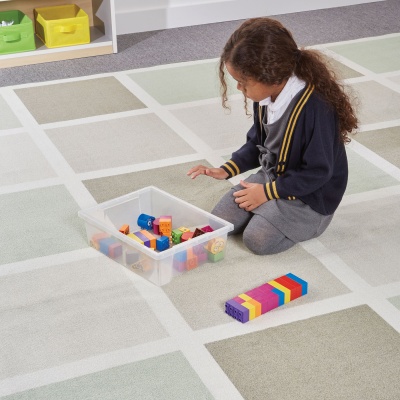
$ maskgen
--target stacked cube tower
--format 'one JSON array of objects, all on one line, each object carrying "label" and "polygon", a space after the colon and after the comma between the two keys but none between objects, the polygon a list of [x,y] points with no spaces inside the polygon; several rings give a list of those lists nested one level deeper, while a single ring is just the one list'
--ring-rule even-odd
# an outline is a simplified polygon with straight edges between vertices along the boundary
[{"label": "stacked cube tower", "polygon": [[308,283],[291,273],[285,275],[239,295],[230,300],[225,303],[225,312],[234,318],[243,323],[253,319],[269,311],[306,294],[308,290]]}]

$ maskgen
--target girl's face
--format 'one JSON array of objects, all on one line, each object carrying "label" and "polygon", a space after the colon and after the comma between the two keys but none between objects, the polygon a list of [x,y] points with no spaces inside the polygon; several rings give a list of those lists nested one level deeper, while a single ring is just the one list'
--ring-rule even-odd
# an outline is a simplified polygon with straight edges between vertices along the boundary
[{"label": "girl's face", "polygon": [[237,82],[237,89],[241,91],[246,97],[255,102],[259,102],[264,99],[270,97],[273,102],[279,94],[281,92],[287,81],[282,82],[282,84],[276,85],[269,85],[255,80],[251,78],[244,79],[229,63],[226,63],[226,68],[228,72]]}]

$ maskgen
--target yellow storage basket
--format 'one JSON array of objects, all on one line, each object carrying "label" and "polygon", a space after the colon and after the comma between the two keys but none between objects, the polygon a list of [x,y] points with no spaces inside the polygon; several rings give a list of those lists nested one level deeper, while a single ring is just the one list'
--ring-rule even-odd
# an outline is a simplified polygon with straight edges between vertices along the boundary
[{"label": "yellow storage basket", "polygon": [[37,36],[42,40],[47,47],[52,48],[90,43],[90,36],[89,17],[81,8],[74,4],[38,8],[34,9],[35,23],[35,28]]}]

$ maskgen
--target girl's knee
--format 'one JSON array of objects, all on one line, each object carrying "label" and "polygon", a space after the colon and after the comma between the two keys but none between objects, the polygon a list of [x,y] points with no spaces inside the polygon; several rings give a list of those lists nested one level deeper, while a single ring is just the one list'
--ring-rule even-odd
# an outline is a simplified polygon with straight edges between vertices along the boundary
[{"label": "girl's knee", "polygon": [[278,235],[263,235],[257,234],[257,232],[246,229],[243,233],[243,242],[248,249],[252,252],[257,255],[271,255],[279,253],[284,251],[295,245],[295,243],[282,234]]}]

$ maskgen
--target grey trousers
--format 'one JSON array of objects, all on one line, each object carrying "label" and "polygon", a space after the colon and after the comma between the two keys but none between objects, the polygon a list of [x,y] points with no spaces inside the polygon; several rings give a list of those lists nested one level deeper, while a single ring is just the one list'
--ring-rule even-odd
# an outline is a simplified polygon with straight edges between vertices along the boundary
[{"label": "grey trousers", "polygon": [[[223,196],[212,211],[213,214],[233,224],[235,229],[229,235],[243,233],[243,241],[247,248],[256,254],[261,255],[275,254],[286,250],[295,245],[296,243],[317,237],[322,234],[331,222],[333,215],[326,216],[318,213],[300,200],[287,200],[281,199],[268,201],[251,212],[242,209],[235,203],[233,194],[235,191],[243,189],[240,185],[236,185],[228,192]],[[245,180],[248,182],[257,181],[258,179],[252,176]]]}]

